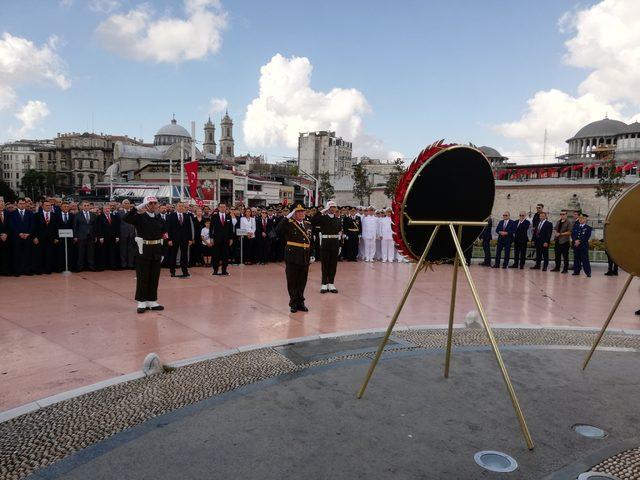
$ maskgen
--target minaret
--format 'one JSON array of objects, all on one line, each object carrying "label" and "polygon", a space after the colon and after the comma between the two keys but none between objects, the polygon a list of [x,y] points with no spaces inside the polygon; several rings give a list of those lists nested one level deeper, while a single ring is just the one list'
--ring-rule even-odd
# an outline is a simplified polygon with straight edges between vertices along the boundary
[{"label": "minaret", "polygon": [[228,114],[228,110],[226,113],[221,122],[220,152],[222,160],[229,159],[234,159],[234,143],[232,130],[233,128],[233,123],[231,119]]},{"label": "minaret", "polygon": [[208,154],[216,155],[215,130],[215,125],[211,121],[210,115],[208,120],[204,126],[204,134],[203,153]]}]

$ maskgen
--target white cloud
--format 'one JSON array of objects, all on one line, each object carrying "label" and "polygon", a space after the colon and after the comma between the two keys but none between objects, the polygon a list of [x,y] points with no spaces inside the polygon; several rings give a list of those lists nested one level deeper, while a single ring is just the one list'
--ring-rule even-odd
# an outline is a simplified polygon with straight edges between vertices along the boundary
[{"label": "white cloud", "polygon": [[297,148],[299,132],[325,130],[335,131],[337,135],[353,142],[355,156],[360,152],[385,158],[387,154],[382,141],[364,133],[363,116],[371,110],[365,96],[357,89],[334,88],[327,92],[313,90],[310,85],[313,66],[307,57],[294,57],[288,58],[277,53],[269,62],[260,68],[259,95],[247,107],[246,114],[243,124],[244,140],[248,147],[263,148],[282,146]]},{"label": "white cloud", "polygon": [[209,114],[213,114],[218,113],[223,111],[228,108],[228,103],[226,99],[222,98],[212,98],[209,103]]},{"label": "white cloud", "polygon": [[0,112],[4,109],[8,108],[13,105],[16,99],[16,94],[13,88],[9,87],[10,86],[0,84]]},{"label": "white cloud", "polygon": [[0,86],[14,88],[25,83],[33,82],[48,83],[63,89],[69,88],[70,82],[63,62],[56,52],[57,37],[53,36],[43,45],[39,47],[29,40],[11,35],[5,31],[0,38],[0,70],[3,74],[0,78]]},{"label": "white cloud", "polygon": [[565,152],[566,148],[565,140],[575,134],[577,130],[588,123],[601,118],[607,115],[611,118],[621,118],[620,105],[613,105],[598,99],[595,95],[589,93],[576,98],[557,89],[537,92],[527,103],[528,107],[519,120],[498,125],[493,128],[506,137],[524,141],[528,147],[530,153],[540,154],[540,158],[531,161],[542,161],[545,128],[547,131],[547,155],[560,154]]},{"label": "white cloud", "polygon": [[577,88],[579,94],[574,96],[556,89],[537,92],[527,103],[527,109],[519,120],[498,125],[493,128],[508,138],[520,140],[528,146],[530,153],[542,155],[544,128],[549,132],[547,154],[564,153],[567,147],[565,140],[586,124],[607,116],[629,122],[630,112],[640,106],[640,32],[637,27],[640,23],[640,14],[636,0],[603,0],[597,4],[585,9],[576,9],[563,15],[557,23],[561,32],[574,34],[566,43],[567,51],[564,61],[569,65],[592,70]]},{"label": "white cloud", "polygon": [[58,4],[62,7],[67,8],[71,7],[73,4],[74,3],[73,0],[59,0]]},{"label": "white cloud", "polygon": [[90,0],[88,5],[90,10],[99,13],[103,13],[107,14],[116,9],[122,4],[119,0]]},{"label": "white cloud", "polygon": [[16,130],[11,131],[12,135],[18,138],[23,138],[30,132],[37,127],[40,122],[50,114],[50,112],[45,102],[39,101],[29,100],[15,115],[16,118],[21,121],[22,125]]},{"label": "white cloud", "polygon": [[98,26],[96,32],[99,41],[110,51],[134,60],[176,63],[187,60],[201,59],[220,50],[222,42],[222,32],[227,26],[227,16],[218,0],[184,0],[185,18],[169,17],[157,18],[150,4],[145,3],[126,13],[113,14]]}]

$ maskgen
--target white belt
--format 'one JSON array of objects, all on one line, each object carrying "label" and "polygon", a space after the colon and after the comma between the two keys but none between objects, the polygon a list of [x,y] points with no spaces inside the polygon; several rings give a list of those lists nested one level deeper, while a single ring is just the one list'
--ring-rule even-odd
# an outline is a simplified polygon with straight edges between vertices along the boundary
[{"label": "white belt", "polygon": [[340,237],[340,235],[327,235],[321,234],[321,236],[324,240],[325,238],[329,239],[333,238],[335,239],[339,239]]}]

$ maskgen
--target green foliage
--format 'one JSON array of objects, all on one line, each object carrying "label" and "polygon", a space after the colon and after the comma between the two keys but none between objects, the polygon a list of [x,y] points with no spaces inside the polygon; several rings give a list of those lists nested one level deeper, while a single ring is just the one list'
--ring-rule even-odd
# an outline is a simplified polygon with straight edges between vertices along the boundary
[{"label": "green foliage", "polygon": [[614,199],[622,193],[623,189],[622,180],[625,174],[616,171],[616,165],[615,160],[612,158],[602,163],[603,170],[602,175],[599,180],[595,195],[597,197],[604,197],[607,201],[607,207],[609,208],[610,201]]},{"label": "green foliage", "polygon": [[385,187],[384,192],[385,196],[391,199],[394,198],[400,179],[406,171],[406,167],[405,167],[402,159],[396,159],[393,171],[390,174]]},{"label": "green foliage", "polygon": [[53,192],[55,190],[56,182],[56,177],[54,172],[44,172],[33,169],[29,169],[23,175],[20,188],[25,194],[36,198]]},{"label": "green foliage", "polygon": [[364,199],[369,199],[373,189],[367,175],[366,169],[364,167],[361,163],[356,163],[358,164],[353,165],[353,170],[352,177],[354,181],[354,186],[353,193],[354,197],[359,200],[360,204],[364,204]]},{"label": "green foliage", "polygon": [[321,197],[323,203],[325,203],[335,197],[335,191],[333,186],[331,183],[330,176],[328,172],[324,172],[319,175],[319,194]]},{"label": "green foliage", "polygon": [[6,202],[12,202],[16,200],[17,199],[17,195],[16,194],[5,181],[1,180],[0,181],[0,197],[3,197]]}]

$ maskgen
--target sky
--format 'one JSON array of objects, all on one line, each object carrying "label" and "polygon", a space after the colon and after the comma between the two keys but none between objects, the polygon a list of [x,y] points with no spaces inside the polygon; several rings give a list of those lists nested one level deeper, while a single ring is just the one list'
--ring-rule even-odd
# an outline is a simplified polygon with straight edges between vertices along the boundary
[{"label": "sky", "polygon": [[[53,138],[59,132],[103,132],[152,140],[155,132],[173,117],[190,131],[190,121],[196,121],[196,138],[202,140],[202,126],[210,114],[220,135],[219,123],[227,108],[233,120],[237,154],[264,154],[270,162],[296,156],[299,131],[332,130],[353,143],[355,156],[365,155],[386,160],[398,157],[413,158],[424,146],[442,138],[452,142],[492,146],[519,164],[548,162],[566,150],[566,140],[585,124],[606,117],[632,122],[640,110],[640,11],[635,0],[572,1],[568,0],[409,0],[389,1],[197,0],[149,1],[125,0],[0,0],[0,142],[20,138]],[[547,129],[546,157],[542,154]]]}]

